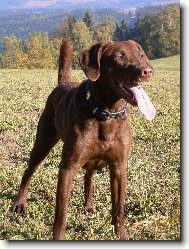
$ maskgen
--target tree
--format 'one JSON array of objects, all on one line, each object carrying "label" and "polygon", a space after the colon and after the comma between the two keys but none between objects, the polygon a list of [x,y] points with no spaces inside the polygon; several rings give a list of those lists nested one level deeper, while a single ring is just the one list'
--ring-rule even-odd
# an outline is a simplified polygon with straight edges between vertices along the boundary
[{"label": "tree", "polygon": [[120,25],[116,23],[116,28],[114,34],[114,40],[121,41],[123,41],[128,40],[129,36],[129,32],[130,32],[128,25],[125,20],[126,19],[123,19],[120,24]]},{"label": "tree", "polygon": [[91,30],[92,30],[93,24],[92,17],[89,11],[87,10],[84,14],[83,20],[88,28]]},{"label": "tree", "polygon": [[79,21],[75,23],[73,29],[74,39],[75,49],[78,51],[83,50],[81,49],[86,48],[92,45],[93,43],[92,36],[91,32],[87,26],[84,21]]},{"label": "tree", "polygon": [[58,38],[54,38],[50,41],[52,49],[51,50],[52,55],[56,62],[58,64],[60,49],[60,47],[62,43],[62,39],[57,37]]},{"label": "tree", "polygon": [[5,36],[4,39],[4,52],[1,57],[1,67],[6,68],[27,68],[28,57],[27,54],[22,51],[22,41],[17,39],[16,36],[12,35],[14,36]]},{"label": "tree", "polygon": [[49,48],[50,45],[48,45],[47,34],[40,32],[36,32],[31,34],[30,34],[26,41],[25,40],[26,50],[29,58],[28,67],[31,68],[54,68],[56,67],[56,63],[53,57]]},{"label": "tree", "polygon": [[180,10],[178,5],[172,4],[158,12],[148,13],[145,17],[139,18],[133,30],[132,37],[134,39],[140,43],[148,55],[151,59],[170,56],[176,54],[180,53]]},{"label": "tree", "polygon": [[116,25],[112,18],[113,17],[107,17],[104,23],[96,24],[95,30],[94,33],[94,37],[97,41],[101,42],[99,41],[109,41],[113,40],[113,35],[115,31],[116,27]]},{"label": "tree", "polygon": [[73,64],[74,68],[78,68],[79,66],[79,64],[77,56],[78,52],[85,48],[90,47],[93,43],[93,38],[92,33],[87,26],[84,21],[79,21],[75,23],[73,28],[74,42],[72,43],[74,46]]},{"label": "tree", "polygon": [[62,39],[66,38],[70,38],[69,39],[73,44],[74,42],[74,38],[73,29],[74,25],[76,22],[76,20],[74,16],[70,15],[71,16],[66,17],[63,21],[58,27],[54,33],[53,35],[54,39],[56,37],[57,39],[57,37]]}]

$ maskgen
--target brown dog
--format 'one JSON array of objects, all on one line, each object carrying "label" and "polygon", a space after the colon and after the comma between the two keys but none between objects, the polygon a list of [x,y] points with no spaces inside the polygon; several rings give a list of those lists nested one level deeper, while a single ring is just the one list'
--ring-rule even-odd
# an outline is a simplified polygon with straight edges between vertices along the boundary
[{"label": "brown dog", "polygon": [[79,55],[80,64],[88,79],[81,84],[71,83],[71,61],[72,47],[67,39],[62,44],[60,52],[59,75],[59,84],[52,92],[48,98],[45,109],[40,118],[37,131],[36,140],[29,161],[29,165],[24,174],[18,195],[14,205],[14,211],[21,214],[25,211],[28,188],[31,177],[36,170],[40,162],[47,156],[49,152],[58,141],[62,139],[64,143],[58,177],[55,218],[53,230],[53,238],[56,240],[65,240],[66,220],[67,210],[73,179],[76,174],[81,167],[86,168],[86,173],[84,181],[85,193],[85,209],[90,212],[94,211],[92,196],[92,178],[95,171],[107,165],[109,165],[111,185],[112,213],[112,223],[115,227],[115,230],[121,240],[130,239],[124,224],[124,201],[126,185],[127,171],[127,161],[130,148],[131,140],[130,120],[129,111],[127,107],[128,103],[137,107],[149,121],[155,117],[155,110],[147,95],[139,84],[140,81],[148,81],[153,74],[153,70],[149,63],[147,58],[140,45],[135,42],[130,40],[126,42],[105,42],[99,43],[83,51]]}]

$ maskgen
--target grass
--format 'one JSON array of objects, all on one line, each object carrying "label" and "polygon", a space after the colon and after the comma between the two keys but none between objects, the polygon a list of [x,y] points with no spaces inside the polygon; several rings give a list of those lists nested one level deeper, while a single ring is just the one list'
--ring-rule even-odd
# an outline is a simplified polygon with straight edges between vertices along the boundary
[{"label": "grass", "polygon": [[[128,184],[127,195],[125,199],[125,210],[126,224],[131,235],[137,240],[180,240],[180,90],[179,56],[152,61],[156,74],[151,82],[143,85],[157,110],[157,114],[153,122],[148,122],[141,116],[136,108],[131,107],[133,143],[129,159],[128,172]],[[1,141],[0,148],[0,192],[0,240],[47,240],[52,239],[52,228],[54,217],[56,184],[62,144],[61,142],[55,147],[34,176],[31,183],[28,199],[28,211],[25,217],[14,216],[11,211],[11,207],[18,190],[24,170],[27,166],[28,157],[34,141],[38,119],[43,109],[47,97],[57,82],[57,71],[53,70],[0,70],[0,89],[1,93],[0,100],[0,120],[1,128],[0,137]],[[110,197],[109,175],[107,168],[95,174],[95,184],[94,201],[97,211],[94,215],[85,214],[83,206],[83,170],[75,177],[73,190],[68,211],[68,217],[67,238],[71,240],[116,240],[117,238],[110,223],[111,219],[110,212],[111,208]],[[74,79],[80,81],[85,78],[81,71],[74,71]]]},{"label": "grass", "polygon": [[160,71],[164,71],[166,68],[166,71],[180,71],[180,55],[174,55],[176,56],[169,57],[158,59],[152,61],[152,64],[155,69],[156,70]]}]

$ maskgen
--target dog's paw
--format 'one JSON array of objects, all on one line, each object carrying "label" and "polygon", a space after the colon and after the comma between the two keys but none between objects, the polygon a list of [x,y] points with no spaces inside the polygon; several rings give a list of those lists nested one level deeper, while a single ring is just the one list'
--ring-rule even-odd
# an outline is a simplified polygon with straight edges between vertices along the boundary
[{"label": "dog's paw", "polygon": [[128,234],[127,229],[126,230],[125,226],[121,225],[122,226],[116,225],[115,226],[115,231],[119,238],[119,240],[134,240],[134,238]]},{"label": "dog's paw", "polygon": [[26,212],[26,202],[21,200],[16,200],[14,204],[13,203],[13,207],[12,210],[13,208],[13,213],[21,215],[24,215]]},{"label": "dog's paw", "polygon": [[122,240],[134,240],[134,238],[128,234],[126,229],[125,228],[119,229],[118,235],[119,233],[119,239]]},{"label": "dog's paw", "polygon": [[120,235],[120,240],[134,240],[134,238],[128,234],[126,233],[122,235]]}]

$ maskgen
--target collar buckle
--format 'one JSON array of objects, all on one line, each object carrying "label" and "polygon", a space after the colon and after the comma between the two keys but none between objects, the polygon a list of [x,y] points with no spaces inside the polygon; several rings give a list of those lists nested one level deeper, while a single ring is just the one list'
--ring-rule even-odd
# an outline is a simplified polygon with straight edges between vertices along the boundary
[{"label": "collar buckle", "polygon": [[92,111],[94,115],[102,120],[104,120],[104,121],[111,118],[111,113],[110,113],[105,110],[103,110],[97,107],[95,107],[93,111]]}]

